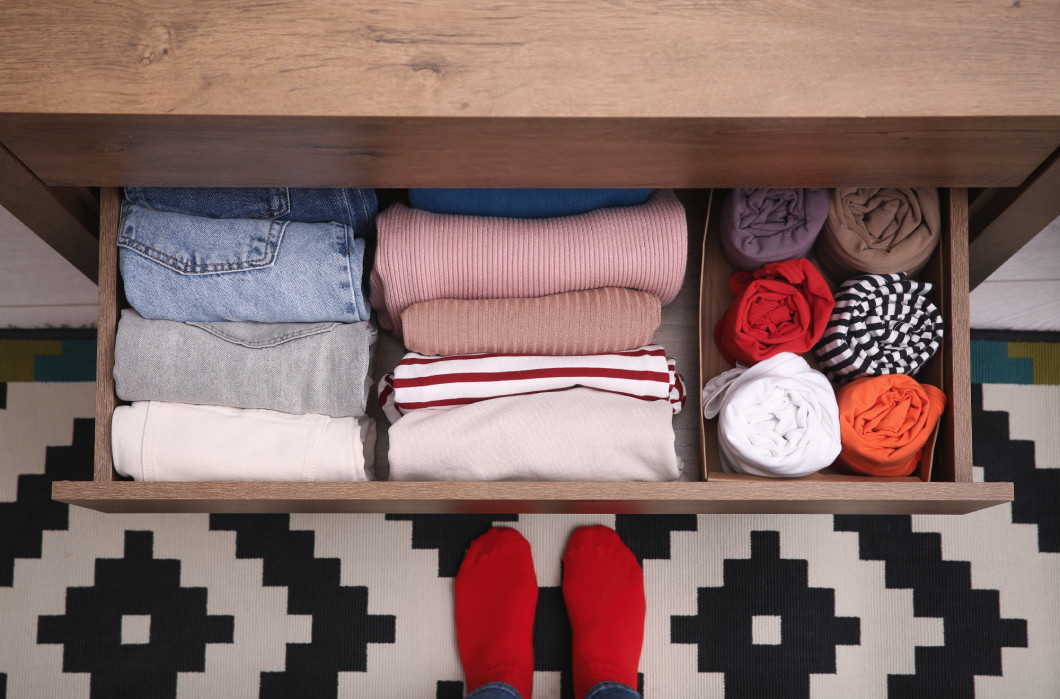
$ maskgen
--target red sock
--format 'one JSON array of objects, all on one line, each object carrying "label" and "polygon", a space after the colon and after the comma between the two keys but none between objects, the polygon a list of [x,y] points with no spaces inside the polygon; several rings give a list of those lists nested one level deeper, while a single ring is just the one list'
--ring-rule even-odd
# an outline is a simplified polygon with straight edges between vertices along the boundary
[{"label": "red sock", "polygon": [[538,592],[530,545],[515,529],[494,527],[473,541],[466,552],[455,582],[455,617],[459,652],[465,675],[467,693],[489,682],[504,682],[510,684],[526,699],[532,697],[534,655],[533,650],[533,630]]},{"label": "red sock", "polygon": [[643,641],[646,606],[642,570],[634,555],[624,544],[614,530],[604,526],[578,528],[572,535],[565,550],[562,587],[573,635],[573,666],[575,695],[582,698],[597,683],[605,681],[619,682],[636,690],[638,665]]}]

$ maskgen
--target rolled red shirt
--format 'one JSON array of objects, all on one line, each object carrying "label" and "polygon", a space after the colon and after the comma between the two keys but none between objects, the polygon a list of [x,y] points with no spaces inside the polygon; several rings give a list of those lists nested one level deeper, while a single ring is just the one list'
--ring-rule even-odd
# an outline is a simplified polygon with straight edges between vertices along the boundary
[{"label": "rolled red shirt", "polygon": [[799,258],[766,264],[754,272],[738,271],[729,280],[730,293],[736,298],[715,327],[715,341],[723,357],[731,364],[751,365],[783,352],[802,354],[813,348],[827,327],[834,305],[833,296],[820,272],[806,259]]}]

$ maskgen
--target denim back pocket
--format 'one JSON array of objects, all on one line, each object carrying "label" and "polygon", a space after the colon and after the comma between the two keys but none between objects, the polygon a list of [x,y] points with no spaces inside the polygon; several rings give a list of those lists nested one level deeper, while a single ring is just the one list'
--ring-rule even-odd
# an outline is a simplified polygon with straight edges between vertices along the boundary
[{"label": "denim back pocket", "polygon": [[215,219],[153,210],[129,203],[124,203],[117,245],[134,251],[181,274],[195,275],[242,271],[270,267],[275,261],[287,223],[283,221],[260,221],[241,219]]},{"label": "denim back pocket", "polygon": [[290,194],[288,188],[209,188],[125,187],[124,192],[130,202],[156,210],[215,218],[274,219],[286,217],[291,209]]},{"label": "denim back pocket", "polygon": [[339,324],[335,322],[304,323],[223,322],[191,322],[185,323],[203,330],[225,341],[252,349],[260,349],[274,347],[294,340],[329,332]]}]

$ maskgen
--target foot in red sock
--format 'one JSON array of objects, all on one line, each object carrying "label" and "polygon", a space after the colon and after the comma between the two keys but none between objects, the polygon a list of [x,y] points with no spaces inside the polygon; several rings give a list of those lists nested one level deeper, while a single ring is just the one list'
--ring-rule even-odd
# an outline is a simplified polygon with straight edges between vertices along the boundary
[{"label": "foot in red sock", "polygon": [[637,673],[643,640],[646,607],[642,569],[633,553],[628,549],[614,530],[604,526],[592,526],[576,529],[568,542],[563,558],[563,577],[562,588],[573,635],[573,664],[575,695],[582,698],[595,685],[603,681],[619,682],[636,690]]},{"label": "foot in red sock", "polygon": [[459,652],[465,675],[467,693],[489,682],[504,682],[511,685],[526,699],[532,696],[533,670],[533,630],[538,592],[530,545],[522,535],[514,529],[494,527],[473,541],[466,552],[455,582],[455,617]]}]

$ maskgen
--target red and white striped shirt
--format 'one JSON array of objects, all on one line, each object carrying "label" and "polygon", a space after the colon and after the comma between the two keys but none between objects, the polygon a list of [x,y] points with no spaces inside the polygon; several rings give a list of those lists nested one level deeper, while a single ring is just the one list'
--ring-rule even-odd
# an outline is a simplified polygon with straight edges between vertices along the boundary
[{"label": "red and white striped shirt", "polygon": [[674,359],[668,359],[662,346],[651,345],[631,350],[593,355],[567,356],[485,353],[436,357],[407,353],[394,371],[381,379],[378,389],[380,405],[392,423],[411,410],[431,408],[450,408],[499,397],[564,390],[578,386],[620,394],[647,401],[668,400],[675,414],[680,412],[686,398],[683,378],[677,373]]}]

